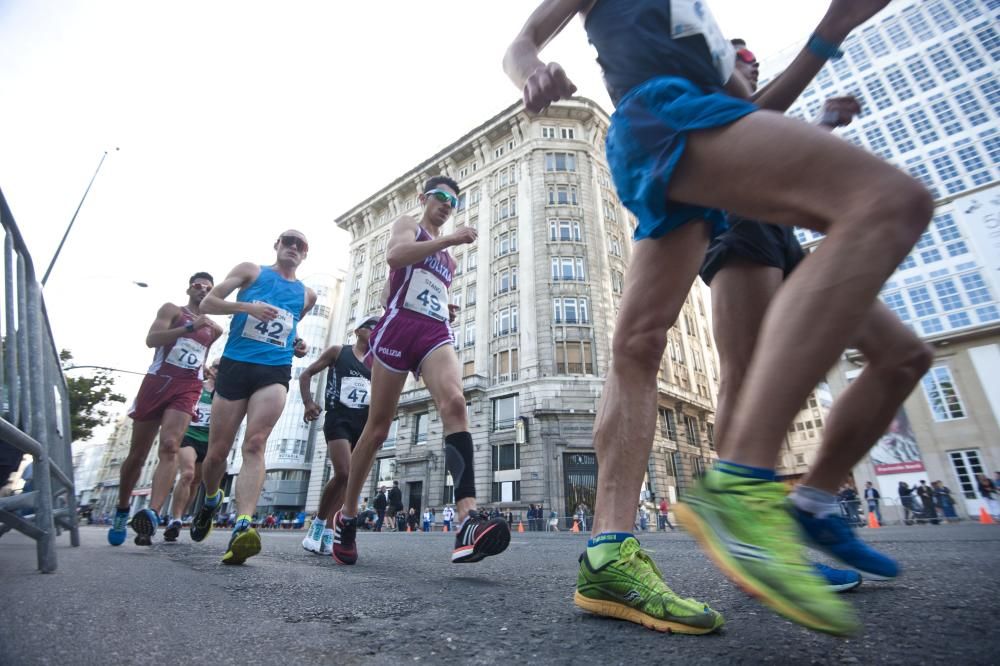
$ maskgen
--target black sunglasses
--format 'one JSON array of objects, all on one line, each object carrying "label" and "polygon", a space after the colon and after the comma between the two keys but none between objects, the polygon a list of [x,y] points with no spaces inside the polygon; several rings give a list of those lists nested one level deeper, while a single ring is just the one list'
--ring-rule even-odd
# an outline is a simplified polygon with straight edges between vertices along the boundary
[{"label": "black sunglasses", "polygon": [[293,247],[302,252],[307,252],[309,248],[308,243],[304,240],[296,236],[284,235],[279,239],[282,244],[287,247]]}]

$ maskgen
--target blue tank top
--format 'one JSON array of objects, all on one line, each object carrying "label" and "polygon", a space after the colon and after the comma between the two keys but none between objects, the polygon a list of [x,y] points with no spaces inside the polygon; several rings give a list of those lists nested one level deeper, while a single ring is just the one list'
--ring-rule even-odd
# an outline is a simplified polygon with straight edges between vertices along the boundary
[{"label": "blue tank top", "polygon": [[253,284],[237,293],[237,302],[264,302],[279,309],[279,317],[269,322],[264,322],[246,313],[240,313],[233,316],[227,341],[223,356],[238,361],[273,366],[291,365],[294,351],[295,330],[305,303],[306,287],[298,280],[287,280],[271,267],[261,266],[260,274]]},{"label": "blue tank top", "polygon": [[[675,38],[671,36],[674,30],[684,28],[672,24],[672,3],[678,0],[598,0],[586,16],[585,27],[589,42],[595,47],[609,94],[615,104],[631,89],[650,79],[663,76],[673,76],[686,79],[710,92],[720,91],[725,82],[713,63],[713,56],[704,37],[697,35]],[[684,0],[693,10],[703,14],[706,9],[703,2]]]}]

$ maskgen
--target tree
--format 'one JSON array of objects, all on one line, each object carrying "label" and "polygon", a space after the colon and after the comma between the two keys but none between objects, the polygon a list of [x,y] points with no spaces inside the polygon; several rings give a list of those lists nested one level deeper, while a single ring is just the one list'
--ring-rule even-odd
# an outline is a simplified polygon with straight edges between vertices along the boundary
[{"label": "tree", "polygon": [[[70,406],[70,415],[72,436],[71,441],[87,440],[91,437],[95,428],[110,422],[112,417],[107,408],[114,402],[121,403],[126,401],[126,397],[113,392],[114,381],[110,374],[100,369],[92,376],[66,377]],[[64,369],[71,367],[73,357],[70,351],[62,350],[59,355]]]}]

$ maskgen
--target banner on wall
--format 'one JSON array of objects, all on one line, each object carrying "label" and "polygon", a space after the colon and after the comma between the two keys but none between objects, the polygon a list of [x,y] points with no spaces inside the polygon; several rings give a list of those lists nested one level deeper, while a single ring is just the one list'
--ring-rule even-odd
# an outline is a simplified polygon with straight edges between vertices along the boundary
[{"label": "banner on wall", "polygon": [[869,456],[873,464],[877,475],[884,475],[920,472],[925,470],[920,450],[917,444],[912,426],[904,408],[900,407],[887,431],[870,451]]}]

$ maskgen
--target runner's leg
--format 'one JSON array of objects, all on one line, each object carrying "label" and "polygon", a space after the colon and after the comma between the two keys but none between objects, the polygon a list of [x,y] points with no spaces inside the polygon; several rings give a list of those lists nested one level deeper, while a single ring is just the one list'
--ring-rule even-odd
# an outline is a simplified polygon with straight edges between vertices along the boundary
[{"label": "runner's leg", "polygon": [[117,507],[119,511],[128,509],[131,499],[131,494],[140,476],[147,457],[160,426],[160,419],[146,421],[134,421],[132,435],[129,451],[121,466],[119,494]]},{"label": "runner's leg", "polygon": [[210,497],[217,492],[227,468],[227,459],[232,449],[234,441],[240,425],[247,412],[249,400],[229,400],[216,393],[212,403],[212,417],[210,427],[208,448],[202,466],[202,476],[206,491],[206,497]]},{"label": "runner's leg", "polygon": [[347,487],[351,463],[351,453],[350,442],[345,439],[339,439],[328,442],[328,450],[333,469],[332,476],[324,488],[321,497],[317,516],[329,524],[338,510],[344,503],[344,497]]},{"label": "runner's leg", "polygon": [[159,515],[174,484],[177,472],[180,443],[191,419],[191,414],[173,409],[166,409],[163,414],[160,430],[160,437],[158,453],[159,458],[152,482],[150,508]]},{"label": "runner's leg", "polygon": [[[253,515],[257,505],[265,477],[264,455],[268,437],[284,409],[287,396],[287,388],[281,384],[272,384],[258,390],[250,397],[247,407],[247,427],[242,449],[243,462],[236,483],[236,503],[238,515]],[[213,425],[216,417],[213,406]]]},{"label": "runner's leg", "polygon": [[183,447],[179,449],[178,457],[179,477],[175,485],[171,505],[171,513],[175,518],[180,519],[186,514],[188,503],[193,495],[192,491],[195,486],[197,452],[191,447]]}]

